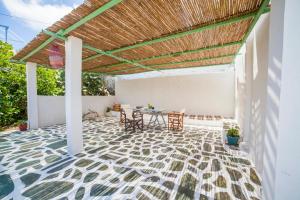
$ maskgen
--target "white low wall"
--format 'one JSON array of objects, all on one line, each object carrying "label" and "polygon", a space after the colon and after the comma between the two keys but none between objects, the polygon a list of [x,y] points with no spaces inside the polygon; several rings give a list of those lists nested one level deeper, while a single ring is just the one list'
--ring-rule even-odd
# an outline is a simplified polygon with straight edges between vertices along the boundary
[{"label": "white low wall", "polygon": [[145,106],[149,103],[153,105],[157,108],[180,111],[180,110],[185,108],[187,114],[221,115],[227,117],[233,117],[234,113],[234,106],[235,102],[234,97],[234,74],[233,70],[228,72],[214,73],[205,73],[203,74],[167,77],[150,78],[127,80],[117,80],[115,85],[116,89],[116,95],[118,102],[134,106],[139,105],[143,105]]},{"label": "white low wall", "polygon": [[[39,127],[44,127],[46,126],[65,123],[65,97],[63,96],[38,96],[38,109],[39,123]],[[104,114],[105,111],[107,107],[111,107],[115,101],[116,101],[115,96],[82,96],[82,112],[85,113],[90,109],[94,111],[96,111],[100,114]]]}]

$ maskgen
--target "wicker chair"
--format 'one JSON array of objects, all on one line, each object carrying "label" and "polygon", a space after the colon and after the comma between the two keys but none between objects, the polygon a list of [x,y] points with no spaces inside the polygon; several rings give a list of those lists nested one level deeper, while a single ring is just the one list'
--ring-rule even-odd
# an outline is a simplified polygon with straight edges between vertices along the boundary
[{"label": "wicker chair", "polygon": [[183,129],[183,123],[184,115],[184,111],[180,111],[182,112],[172,112],[168,113],[168,130],[178,131],[182,131]]}]

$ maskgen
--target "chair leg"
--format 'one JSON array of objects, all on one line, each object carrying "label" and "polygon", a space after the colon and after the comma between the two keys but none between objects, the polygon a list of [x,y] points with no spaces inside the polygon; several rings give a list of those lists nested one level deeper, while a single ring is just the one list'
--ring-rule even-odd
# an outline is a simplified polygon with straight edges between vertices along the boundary
[{"label": "chair leg", "polygon": [[139,120],[141,121],[137,121],[136,124],[137,128],[142,131],[143,131],[143,125],[144,127],[143,122],[143,120]]}]

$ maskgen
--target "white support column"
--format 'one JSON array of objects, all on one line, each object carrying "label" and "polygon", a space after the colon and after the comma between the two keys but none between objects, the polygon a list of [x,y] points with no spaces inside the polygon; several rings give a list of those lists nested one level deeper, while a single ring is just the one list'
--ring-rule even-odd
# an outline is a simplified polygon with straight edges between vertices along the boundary
[{"label": "white support column", "polygon": [[300,199],[300,123],[299,119],[300,107],[300,61],[299,57],[300,47],[300,26],[299,24],[300,14],[299,10],[300,6],[300,0],[272,0],[271,13],[269,57],[268,82],[268,94],[266,116],[265,150],[264,157],[264,168],[262,180],[263,182],[263,199],[268,200],[282,200],[286,199],[293,200]]},{"label": "white support column", "polygon": [[65,68],[65,98],[66,118],[66,122],[67,140],[68,150],[69,154],[74,155],[81,152],[83,149],[82,123],[82,105],[81,84],[82,62],[82,40],[73,36],[69,36],[65,44],[66,59]]},{"label": "white support column", "polygon": [[26,70],[27,90],[27,108],[28,120],[28,124],[30,129],[37,129],[38,127],[38,106],[37,87],[36,67],[37,66],[36,63],[27,62],[26,65]]}]

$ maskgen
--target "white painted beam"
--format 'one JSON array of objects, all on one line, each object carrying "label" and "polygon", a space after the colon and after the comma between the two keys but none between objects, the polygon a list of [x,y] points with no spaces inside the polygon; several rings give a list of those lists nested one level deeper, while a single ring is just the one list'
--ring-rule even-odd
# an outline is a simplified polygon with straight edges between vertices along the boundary
[{"label": "white painted beam", "polygon": [[36,63],[27,62],[26,65],[26,70],[27,90],[27,107],[28,121],[29,129],[37,129],[38,127],[38,106],[37,89],[36,65]]},{"label": "white painted beam", "polygon": [[82,108],[81,85],[82,61],[82,40],[73,36],[69,36],[65,44],[66,59],[65,68],[65,96],[66,118],[67,144],[69,154],[74,155],[81,152],[83,149],[82,123]]}]

